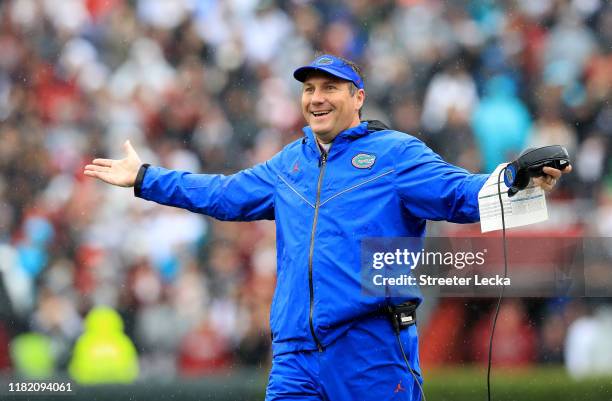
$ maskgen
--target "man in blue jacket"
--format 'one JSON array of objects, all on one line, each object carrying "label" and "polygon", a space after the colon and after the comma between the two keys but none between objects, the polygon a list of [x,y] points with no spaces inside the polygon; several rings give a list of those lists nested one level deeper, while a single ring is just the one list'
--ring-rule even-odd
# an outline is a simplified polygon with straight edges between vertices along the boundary
[{"label": "man in blue jacket", "polygon": [[[97,159],[85,168],[85,174],[119,186],[134,187],[135,195],[141,198],[206,214],[222,220],[243,221],[275,219],[277,235],[277,285],[271,310],[270,321],[273,339],[273,362],[266,396],[266,400],[421,400],[417,333],[415,324],[401,329],[386,311],[400,302],[410,301],[416,306],[422,299],[384,299],[362,295],[360,281],[360,240],[366,237],[420,237],[424,235],[426,220],[444,220],[460,223],[477,222],[479,218],[477,195],[487,178],[448,164],[419,140],[409,135],[389,129],[377,121],[360,121],[360,112],[365,99],[364,82],[358,67],[351,62],[332,55],[324,55],[294,72],[294,77],[303,83],[301,105],[306,125],[303,138],[288,145],[269,161],[229,176],[173,171],[143,164],[129,142],[124,143],[127,157],[121,160]],[[548,177],[536,183],[549,191],[561,175],[559,170],[547,169]]]}]

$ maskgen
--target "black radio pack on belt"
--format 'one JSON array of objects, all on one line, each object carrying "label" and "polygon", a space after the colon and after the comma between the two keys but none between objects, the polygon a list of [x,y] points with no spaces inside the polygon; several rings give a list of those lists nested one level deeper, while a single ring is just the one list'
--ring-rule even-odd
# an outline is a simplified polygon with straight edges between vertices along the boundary
[{"label": "black radio pack on belt", "polygon": [[416,315],[417,303],[410,301],[402,304],[393,306],[388,304],[387,308],[387,312],[395,331],[398,332],[403,329],[408,327],[416,323]]}]

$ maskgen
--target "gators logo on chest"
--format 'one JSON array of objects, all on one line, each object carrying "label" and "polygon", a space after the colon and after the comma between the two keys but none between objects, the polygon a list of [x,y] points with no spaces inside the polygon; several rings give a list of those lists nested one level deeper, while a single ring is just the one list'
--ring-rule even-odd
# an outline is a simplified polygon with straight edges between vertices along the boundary
[{"label": "gators logo on chest", "polygon": [[376,160],[376,156],[371,154],[363,153],[359,153],[352,158],[352,164],[355,168],[362,169],[366,169],[371,168],[374,164]]}]

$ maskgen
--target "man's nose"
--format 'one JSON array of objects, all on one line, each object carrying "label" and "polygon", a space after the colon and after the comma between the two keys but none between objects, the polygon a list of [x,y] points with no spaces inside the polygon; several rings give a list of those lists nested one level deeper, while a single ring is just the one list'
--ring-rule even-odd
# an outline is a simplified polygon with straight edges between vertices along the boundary
[{"label": "man's nose", "polygon": [[324,102],[326,100],[325,99],[321,90],[317,89],[316,88],[313,92],[311,99],[311,103],[314,104],[320,104]]}]

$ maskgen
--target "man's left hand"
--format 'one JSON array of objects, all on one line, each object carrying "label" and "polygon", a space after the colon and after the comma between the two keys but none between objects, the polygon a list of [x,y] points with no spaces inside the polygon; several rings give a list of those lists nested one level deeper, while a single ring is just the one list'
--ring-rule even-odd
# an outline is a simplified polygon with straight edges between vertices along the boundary
[{"label": "man's left hand", "polygon": [[569,174],[572,170],[572,166],[568,165],[565,169],[561,170],[555,169],[551,167],[544,167],[543,171],[546,175],[541,177],[537,177],[533,178],[533,183],[543,189],[544,191],[549,192],[553,189],[563,174]]}]

